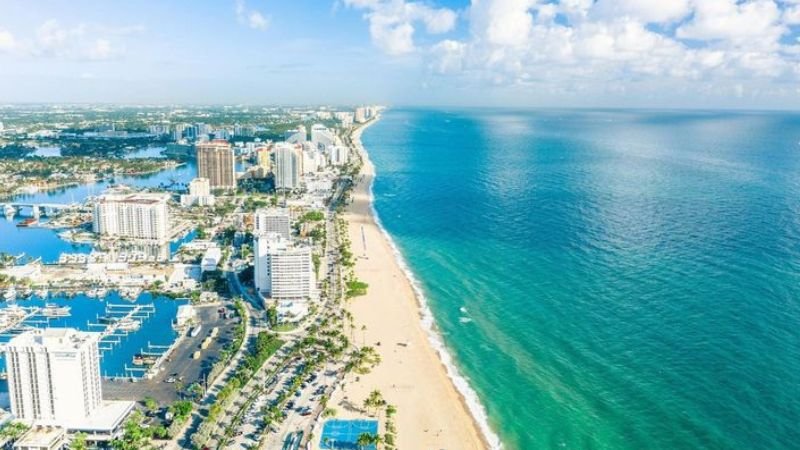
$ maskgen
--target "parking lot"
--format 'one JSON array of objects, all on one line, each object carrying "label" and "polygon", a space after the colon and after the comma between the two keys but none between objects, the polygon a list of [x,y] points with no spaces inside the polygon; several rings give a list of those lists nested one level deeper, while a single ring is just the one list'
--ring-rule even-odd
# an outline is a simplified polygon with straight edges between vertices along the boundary
[{"label": "parking lot", "polygon": [[[205,379],[213,364],[218,358],[222,349],[232,340],[233,329],[238,319],[223,319],[218,312],[221,304],[196,306],[201,331],[193,337],[186,331],[170,354],[163,362],[157,373],[152,379],[131,380],[103,380],[103,398],[113,400],[130,400],[139,401],[146,397],[152,397],[162,405],[171,403],[180,398],[179,390],[187,387],[196,382],[204,385]],[[201,350],[200,345],[214,327],[219,327],[219,333],[207,349]],[[192,356],[199,349],[201,357],[193,360]]]}]

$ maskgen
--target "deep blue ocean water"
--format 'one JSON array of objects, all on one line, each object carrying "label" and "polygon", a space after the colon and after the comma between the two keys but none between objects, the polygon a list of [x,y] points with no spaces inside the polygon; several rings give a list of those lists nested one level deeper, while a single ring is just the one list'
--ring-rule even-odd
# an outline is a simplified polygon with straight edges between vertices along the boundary
[{"label": "deep blue ocean water", "polygon": [[445,342],[487,410],[491,425],[508,449],[794,449],[800,444],[800,114],[776,113],[607,111],[421,110],[392,109],[364,133],[363,141],[377,168],[375,209],[422,285]]}]

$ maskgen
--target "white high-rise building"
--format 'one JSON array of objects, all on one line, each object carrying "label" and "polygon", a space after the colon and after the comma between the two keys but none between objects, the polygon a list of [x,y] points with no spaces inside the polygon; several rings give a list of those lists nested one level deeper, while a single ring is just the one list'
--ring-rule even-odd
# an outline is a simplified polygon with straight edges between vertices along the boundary
[{"label": "white high-rise building", "polygon": [[169,224],[169,212],[167,203],[171,195],[164,193],[135,193],[133,194],[107,194],[100,197],[94,205],[94,211],[93,232],[104,236],[121,237],[164,241],[168,238]]},{"label": "white high-rise building", "polygon": [[358,107],[355,109],[354,120],[357,123],[362,123],[366,122],[367,118],[366,113],[367,115],[366,108],[362,107]]},{"label": "white high-rise building", "polygon": [[272,233],[280,235],[283,239],[289,239],[291,235],[290,215],[288,210],[284,208],[269,208],[256,211],[254,219],[254,227],[256,235],[260,235]]},{"label": "white high-rise building", "polygon": [[255,284],[258,291],[265,297],[280,301],[285,300],[304,300],[317,299],[316,280],[310,247],[294,245],[288,240],[283,238],[278,234],[257,235],[254,241],[255,253]]},{"label": "white high-rise building", "polygon": [[289,130],[284,133],[284,140],[289,143],[294,144],[301,144],[307,141],[307,131],[304,125],[300,125],[297,129]]},{"label": "white high-rise building", "polygon": [[349,160],[349,148],[345,146],[334,146],[329,148],[330,152],[330,164],[334,166],[339,166],[346,165]]},{"label": "white high-rise building", "polygon": [[197,196],[211,196],[211,190],[210,181],[205,178],[195,178],[190,182],[189,189],[190,195]]},{"label": "white high-rise building", "polygon": [[292,145],[286,144],[277,144],[274,153],[275,163],[273,168],[275,177],[275,189],[295,189],[299,187],[302,170],[302,160],[301,151]]},{"label": "white high-rise building", "polygon": [[34,421],[38,424],[65,425],[90,416],[102,407],[101,379],[98,347],[99,333],[83,332],[67,328],[48,328],[27,331],[10,340],[5,350],[11,411],[17,419]]},{"label": "white high-rise building", "polygon": [[334,133],[328,128],[321,124],[314,124],[311,129],[311,140],[315,147],[321,150],[323,150],[329,146],[334,145],[336,137]]},{"label": "white high-rise building", "polygon": [[318,151],[309,149],[310,150],[302,150],[302,174],[310,174],[314,173],[318,171],[320,166],[320,155],[321,155]]},{"label": "white high-rise building", "polygon": [[181,202],[182,206],[190,206],[194,205],[205,206],[213,206],[215,202],[215,198],[211,193],[211,188],[210,181],[205,178],[194,178],[189,185],[189,194],[181,195]]}]

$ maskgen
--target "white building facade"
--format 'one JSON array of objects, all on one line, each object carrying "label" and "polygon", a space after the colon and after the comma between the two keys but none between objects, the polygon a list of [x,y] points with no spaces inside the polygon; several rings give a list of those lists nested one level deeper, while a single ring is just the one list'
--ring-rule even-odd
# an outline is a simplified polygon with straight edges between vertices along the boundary
[{"label": "white building facade", "polygon": [[59,425],[90,416],[100,408],[102,403],[101,380],[98,344],[100,333],[81,332],[67,327],[29,330],[13,339],[8,344],[5,351],[12,413],[19,419],[33,421],[39,424]]},{"label": "white building facade", "polygon": [[302,160],[301,151],[292,145],[286,144],[277,144],[274,152],[275,162],[274,169],[275,181],[275,189],[293,190],[299,187],[302,170]]},{"label": "white building facade", "polygon": [[164,241],[168,238],[169,226],[168,194],[138,193],[134,194],[107,194],[100,197],[94,206],[93,232],[105,236]]},{"label": "white building facade", "polygon": [[328,128],[321,124],[314,124],[311,129],[311,141],[318,149],[323,150],[329,146],[335,145],[336,135]]},{"label": "white building facade", "polygon": [[210,180],[206,178],[194,178],[189,185],[189,194],[181,195],[181,206],[191,206],[195,205],[202,206],[213,206],[215,202],[215,198],[211,193],[211,187]]},{"label": "white building facade", "polygon": [[339,167],[347,164],[349,160],[349,148],[344,146],[333,146],[329,148],[330,160],[330,165]]},{"label": "white building facade", "polygon": [[261,235],[273,233],[278,235],[284,239],[290,239],[291,235],[291,231],[290,214],[287,208],[270,208],[256,211],[254,215],[254,230],[256,235]]},{"label": "white building facade", "polygon": [[317,298],[316,280],[310,247],[294,245],[289,241],[272,232],[271,234],[257,236],[254,243],[255,251],[255,284],[257,289],[264,297],[276,300],[312,300]]}]

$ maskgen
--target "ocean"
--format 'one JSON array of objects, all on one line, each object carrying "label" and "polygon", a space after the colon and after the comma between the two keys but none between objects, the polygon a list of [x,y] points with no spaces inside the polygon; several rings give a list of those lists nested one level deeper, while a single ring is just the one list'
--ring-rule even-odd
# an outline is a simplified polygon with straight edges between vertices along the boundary
[{"label": "ocean", "polygon": [[791,449],[800,446],[800,204],[800,114],[760,112],[589,110],[434,110],[389,108],[379,122],[365,131],[362,140],[378,171],[374,186],[376,212],[418,280],[447,349],[486,410],[491,427],[507,449]]}]

